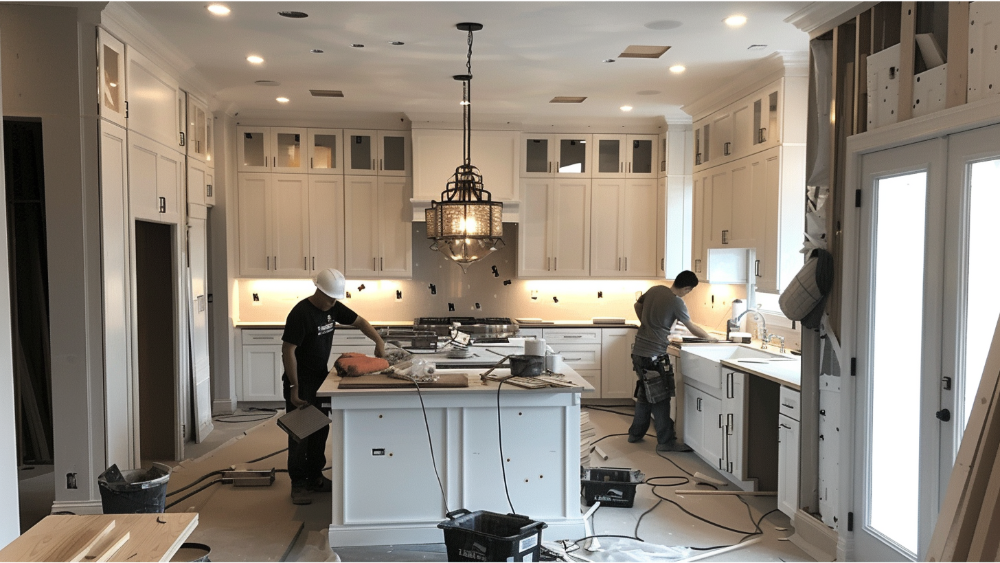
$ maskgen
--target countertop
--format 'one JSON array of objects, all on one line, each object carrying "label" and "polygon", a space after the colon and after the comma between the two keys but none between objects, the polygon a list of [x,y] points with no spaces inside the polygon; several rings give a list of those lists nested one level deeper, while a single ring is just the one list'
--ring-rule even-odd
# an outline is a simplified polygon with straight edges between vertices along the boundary
[{"label": "countertop", "polygon": [[[603,323],[595,324],[588,320],[561,320],[559,321],[547,321],[528,323],[518,323],[520,328],[629,328],[638,328],[639,320],[608,324]],[[263,322],[239,321],[234,323],[234,328],[271,329],[284,329],[284,322]],[[374,328],[387,327],[409,327],[413,325],[413,321],[369,321]],[[339,324],[336,329],[353,329],[353,327]]]},{"label": "countertop", "polygon": [[772,361],[764,363],[754,363],[729,360],[722,360],[720,365],[773,381],[779,384],[798,391],[801,384],[801,362],[799,357],[793,359],[778,361]]}]

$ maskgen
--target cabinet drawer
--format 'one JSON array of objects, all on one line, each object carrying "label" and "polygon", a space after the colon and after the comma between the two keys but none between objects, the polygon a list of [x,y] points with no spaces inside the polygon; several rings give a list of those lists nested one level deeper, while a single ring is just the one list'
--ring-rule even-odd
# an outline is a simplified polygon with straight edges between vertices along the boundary
[{"label": "cabinet drawer", "polygon": [[333,346],[353,346],[351,345],[364,346],[373,345],[374,342],[358,330],[346,330],[342,329],[335,332],[332,342]]},{"label": "cabinet drawer", "polygon": [[593,343],[601,344],[601,329],[597,328],[591,329],[544,329],[543,336],[547,344],[562,343],[570,344]]},{"label": "cabinet drawer", "polygon": [[780,405],[779,412],[797,421],[800,420],[800,392],[784,386],[780,387]]},{"label": "cabinet drawer", "polygon": [[253,345],[282,344],[281,336],[284,330],[274,329],[242,329],[241,342],[245,345]]},{"label": "cabinet drawer", "polygon": [[595,370],[599,372],[602,368],[601,355],[601,346],[593,344],[550,344],[554,353],[562,354],[565,363],[571,367],[576,371],[585,370]]},{"label": "cabinet drawer", "polygon": [[586,399],[596,399],[601,398],[602,372],[599,370],[590,370],[583,369],[575,371],[592,386],[594,387],[594,390],[581,393],[581,398]]}]

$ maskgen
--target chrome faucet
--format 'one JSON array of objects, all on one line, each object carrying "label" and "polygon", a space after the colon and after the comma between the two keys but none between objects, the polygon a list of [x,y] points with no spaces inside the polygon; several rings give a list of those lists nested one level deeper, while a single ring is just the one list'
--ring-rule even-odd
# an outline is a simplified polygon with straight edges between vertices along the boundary
[{"label": "chrome faucet", "polygon": [[779,339],[780,347],[779,353],[785,354],[785,337],[776,334],[768,335],[768,341],[769,341],[775,338]]},{"label": "chrome faucet", "polygon": [[730,330],[738,329],[740,320],[748,313],[752,313],[755,319],[758,323],[759,336],[762,341],[761,349],[767,349],[768,337],[766,330],[766,322],[762,314],[753,309],[748,309],[743,312],[734,320],[728,321]]}]

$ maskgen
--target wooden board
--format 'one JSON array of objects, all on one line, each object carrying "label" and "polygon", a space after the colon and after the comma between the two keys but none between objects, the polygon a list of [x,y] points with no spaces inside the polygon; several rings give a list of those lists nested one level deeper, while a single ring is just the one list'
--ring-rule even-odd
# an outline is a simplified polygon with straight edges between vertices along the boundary
[{"label": "wooden board", "polygon": [[[346,378],[339,380],[338,389],[382,389],[405,388],[414,388],[414,384],[410,381],[394,378],[384,374],[372,374],[351,378]],[[459,388],[468,387],[468,376],[464,373],[449,373],[440,375],[436,382],[420,383],[420,388]]]},{"label": "wooden board", "polygon": [[[168,561],[198,524],[198,513],[175,514],[54,515],[48,516],[0,551],[0,561],[68,561],[91,554],[106,555],[125,532],[130,537],[108,560],[115,561]],[[110,545],[101,541],[103,537],[114,538]],[[101,535],[103,531],[109,530],[113,522],[113,533]]]}]

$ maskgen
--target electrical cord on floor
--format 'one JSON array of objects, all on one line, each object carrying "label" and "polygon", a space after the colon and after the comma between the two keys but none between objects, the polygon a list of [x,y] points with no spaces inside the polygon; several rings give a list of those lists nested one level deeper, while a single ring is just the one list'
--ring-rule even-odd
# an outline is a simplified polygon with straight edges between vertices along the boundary
[{"label": "electrical cord on floor", "polygon": [[691,477],[695,476],[690,472],[686,470],[679,465],[674,461],[665,455],[661,452],[657,450],[656,452],[658,456],[665,460],[669,462],[682,472]]},{"label": "electrical cord on floor", "polygon": [[245,462],[247,464],[259,462],[279,454],[288,451],[288,447],[283,449],[279,450],[261,457]]},{"label": "electrical cord on floor", "polygon": [[498,380],[497,397],[497,408],[498,430],[498,441],[499,445],[501,466],[503,477],[504,488],[510,509],[512,514],[517,514],[512,504],[509,492],[506,475],[505,466],[505,460],[503,452],[502,435],[501,409],[500,400],[500,391],[504,382],[506,381],[506,378],[502,378]]},{"label": "electrical cord on floor", "polygon": [[589,405],[582,405],[582,409],[583,408],[616,414],[624,416],[633,417],[635,413],[622,412],[610,409],[597,406]]},{"label": "electrical cord on floor", "polygon": [[[754,534],[755,531],[748,532],[729,527],[712,521],[691,512],[678,503],[673,500],[660,496],[654,487],[652,492],[656,497],[677,507],[686,514],[698,520],[715,527],[743,535]],[[750,522],[753,522],[752,517]]]},{"label": "electrical cord on floor", "polygon": [[420,402],[424,420],[433,468],[441,491],[447,513],[451,512],[448,501],[447,494],[443,485],[436,462],[430,429],[425,406],[419,384],[414,377],[408,378],[414,383]]},{"label": "electrical cord on floor", "polygon": [[210,482],[180,498],[177,499],[170,503],[165,506],[165,510],[166,509],[170,508],[192,496],[205,490],[213,485],[224,482],[221,478]]},{"label": "electrical cord on floor", "polygon": [[[603,440],[611,437],[622,436],[629,436],[629,433],[619,433],[615,434],[609,434],[591,442],[591,446],[592,446]],[[655,438],[656,437],[650,434],[646,434],[645,437],[651,437]]]},{"label": "electrical cord on floor", "polygon": [[[259,407],[249,407],[246,413],[236,413],[228,415],[221,415],[213,417],[213,421],[225,423],[242,423],[264,421],[272,418],[277,414],[278,409]],[[271,413],[266,416],[260,416],[259,412]],[[245,418],[247,417],[256,417],[254,418]]]},{"label": "electrical cord on floor", "polygon": [[213,476],[223,474],[226,470],[216,470],[204,475],[195,481],[177,490],[166,493],[166,496],[172,496],[189,489],[197,485],[206,479]]}]

